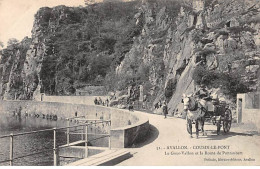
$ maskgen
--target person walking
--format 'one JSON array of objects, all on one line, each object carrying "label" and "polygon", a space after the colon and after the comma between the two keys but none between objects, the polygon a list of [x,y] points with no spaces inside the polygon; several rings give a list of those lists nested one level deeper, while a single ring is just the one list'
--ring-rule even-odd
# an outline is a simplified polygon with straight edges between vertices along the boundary
[{"label": "person walking", "polygon": [[94,104],[97,105],[98,103],[98,101],[96,97],[95,96]]},{"label": "person walking", "polygon": [[107,97],[106,102],[106,106],[109,107],[109,99]]},{"label": "person walking", "polygon": [[98,105],[102,105],[103,103],[102,99],[101,98],[100,96],[99,98]]},{"label": "person walking", "polygon": [[163,106],[163,113],[165,117],[163,118],[167,118],[168,110],[167,104],[165,100],[162,106]]}]

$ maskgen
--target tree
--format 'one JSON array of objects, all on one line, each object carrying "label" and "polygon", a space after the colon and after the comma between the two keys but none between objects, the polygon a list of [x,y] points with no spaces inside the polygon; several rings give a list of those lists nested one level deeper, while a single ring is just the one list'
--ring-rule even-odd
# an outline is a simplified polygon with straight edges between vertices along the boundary
[{"label": "tree", "polygon": [[20,41],[16,40],[18,39],[12,38],[8,40],[7,45],[10,46],[18,43]]}]

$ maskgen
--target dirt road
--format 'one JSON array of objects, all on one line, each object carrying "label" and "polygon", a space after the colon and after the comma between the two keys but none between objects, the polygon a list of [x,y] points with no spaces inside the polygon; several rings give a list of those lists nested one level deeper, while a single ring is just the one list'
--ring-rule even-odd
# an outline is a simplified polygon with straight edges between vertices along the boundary
[{"label": "dirt road", "polygon": [[[134,156],[118,164],[124,166],[139,166],[144,165],[148,166],[169,165],[260,165],[260,136],[257,132],[248,130],[238,126],[232,128],[229,134],[225,134],[222,129],[220,135],[216,135],[216,127],[209,123],[205,124],[205,128],[207,135],[203,137],[201,133],[199,139],[196,138],[194,133],[194,138],[190,138],[186,129],[186,121],[182,119],[171,117],[164,119],[163,116],[152,114],[146,114],[149,118],[151,126],[149,135],[146,141],[142,143],[140,143],[129,149]],[[195,130],[193,125],[193,127],[193,133]],[[140,111],[135,113],[141,113]]]}]

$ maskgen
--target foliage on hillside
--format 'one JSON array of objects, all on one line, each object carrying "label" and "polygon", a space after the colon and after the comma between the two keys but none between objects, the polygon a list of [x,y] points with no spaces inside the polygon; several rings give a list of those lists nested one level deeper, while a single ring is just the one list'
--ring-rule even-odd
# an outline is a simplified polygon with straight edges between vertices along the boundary
[{"label": "foliage on hillside", "polygon": [[[40,26],[44,29],[48,29],[48,35],[45,37],[47,49],[40,75],[42,80],[43,92],[50,94],[73,94],[76,88],[86,85],[104,85],[104,78],[110,70],[111,66],[114,67],[120,63],[125,55],[130,49],[133,42],[132,38],[140,33],[140,27],[143,25],[135,25],[134,16],[136,12],[135,5],[136,7],[137,2],[132,2],[126,3],[118,2],[114,3],[110,2],[108,3],[104,3],[92,5],[84,8],[70,8],[62,6],[55,8],[58,10],[53,10],[49,8],[43,8],[38,13],[41,21]],[[63,8],[66,15],[66,19],[56,19]],[[49,25],[53,23],[55,26],[54,31],[50,31]]]},{"label": "foliage on hillside", "polygon": [[[139,85],[144,85],[144,94],[149,102],[153,104],[159,100],[166,99],[172,107],[176,107],[183,92],[192,90],[192,86],[185,82],[195,80],[196,84],[204,83],[209,87],[220,87],[224,93],[234,98],[237,92],[247,92],[255,88],[257,71],[259,62],[255,59],[257,46],[254,39],[256,37],[259,20],[258,10],[253,8],[246,8],[242,2],[229,0],[221,2],[206,0],[203,8],[199,13],[190,0],[147,0],[143,1],[137,0],[129,2],[109,2],[93,4],[86,7],[73,8],[62,6],[51,8],[45,7],[40,9],[35,16],[35,20],[31,44],[27,45],[28,51],[24,50],[20,66],[24,61],[26,77],[22,77],[23,85],[27,99],[31,99],[33,95],[39,93],[38,89],[49,95],[73,95],[77,89],[90,85],[104,85],[108,91],[120,91],[125,94],[129,85],[138,90]],[[4,81],[4,92],[7,87],[7,83],[14,77],[18,77],[19,71],[15,76],[10,76],[14,58],[13,54],[8,54],[1,59],[5,66],[4,75],[0,75]],[[10,44],[19,46],[16,41],[11,39]],[[22,76],[22,67],[18,67]],[[235,13],[231,11],[239,11],[243,13]],[[250,57],[252,61],[245,61]],[[19,82],[16,86],[22,86]],[[194,72],[195,66],[199,65]]]},{"label": "foliage on hillside", "polygon": [[241,72],[237,71],[238,72],[225,72],[211,71],[206,69],[205,66],[197,66],[193,74],[193,78],[196,84],[198,85],[203,84],[209,87],[210,88],[220,88],[224,94],[228,96],[235,101],[235,100],[237,93],[245,93],[250,91],[249,87],[248,89],[249,84],[248,84],[243,81],[242,80],[242,76]]}]

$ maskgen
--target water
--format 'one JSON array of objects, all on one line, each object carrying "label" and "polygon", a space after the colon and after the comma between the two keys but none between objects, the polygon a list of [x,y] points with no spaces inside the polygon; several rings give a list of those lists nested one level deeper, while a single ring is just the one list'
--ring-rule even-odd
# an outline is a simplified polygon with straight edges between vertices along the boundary
[{"label": "water", "polygon": [[[14,136],[14,158],[31,154],[43,151],[47,151],[46,152],[14,160],[13,165],[20,166],[26,165],[27,166],[48,166],[53,165],[53,131],[48,131],[46,132],[41,132],[34,134],[25,135],[19,136]],[[5,114],[1,114],[0,121],[0,135],[8,135],[11,133],[19,133],[39,130],[48,129],[56,127],[62,127],[66,126],[67,121],[63,120],[54,121],[50,120],[33,117],[21,117],[13,116]],[[7,160],[9,159],[10,139],[9,137],[0,139],[0,161]],[[66,144],[66,135],[65,130],[57,132],[57,142],[58,146]],[[81,135],[72,135],[70,141],[70,142],[77,141],[81,139]],[[0,166],[9,165],[9,161],[4,163],[0,163]],[[76,123],[71,123],[71,125],[76,125]]]}]

